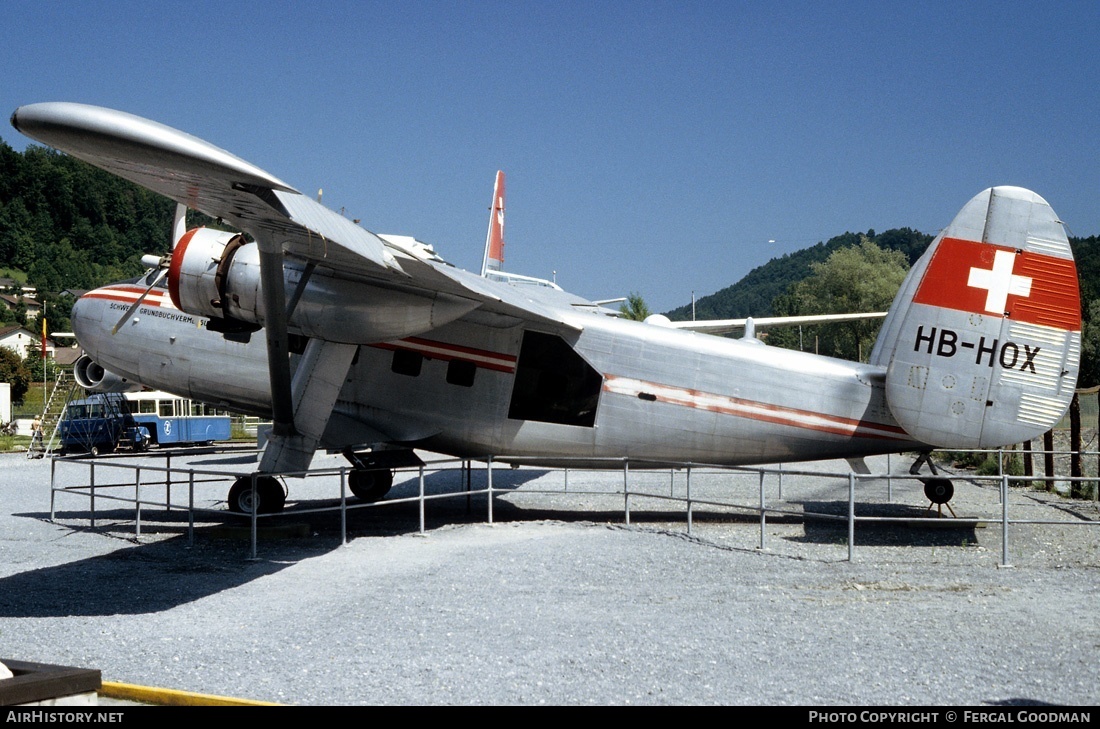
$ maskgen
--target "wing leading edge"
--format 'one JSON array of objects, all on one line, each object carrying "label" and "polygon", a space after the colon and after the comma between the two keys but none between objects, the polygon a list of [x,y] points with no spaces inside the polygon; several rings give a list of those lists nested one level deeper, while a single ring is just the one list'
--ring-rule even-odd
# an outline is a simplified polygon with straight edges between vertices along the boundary
[{"label": "wing leading edge", "polygon": [[311,199],[269,173],[204,140],[165,125],[121,111],[70,102],[50,102],[21,106],[12,114],[11,124],[25,135],[245,231],[278,244],[284,254],[334,270],[342,276],[363,279],[375,285],[419,289],[462,296],[474,300],[486,311],[538,322],[561,329],[578,329],[565,323],[554,312],[511,287],[493,286],[406,246],[392,244]]}]

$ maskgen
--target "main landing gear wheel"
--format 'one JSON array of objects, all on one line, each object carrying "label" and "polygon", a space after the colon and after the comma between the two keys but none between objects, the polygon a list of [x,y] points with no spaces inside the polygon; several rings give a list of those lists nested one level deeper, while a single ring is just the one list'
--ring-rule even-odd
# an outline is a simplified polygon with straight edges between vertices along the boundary
[{"label": "main landing gear wheel", "polygon": [[[255,476],[256,494],[258,498],[257,513],[276,513],[282,511],[285,504],[286,494],[283,485],[273,476]],[[229,509],[234,512],[244,514],[251,514],[253,510],[253,476],[242,476],[236,480],[229,493],[228,500]]]},{"label": "main landing gear wheel", "polygon": [[356,497],[363,501],[372,502],[382,499],[391,489],[393,482],[393,472],[385,469],[377,470],[357,470],[351,470],[348,476],[349,488]]}]

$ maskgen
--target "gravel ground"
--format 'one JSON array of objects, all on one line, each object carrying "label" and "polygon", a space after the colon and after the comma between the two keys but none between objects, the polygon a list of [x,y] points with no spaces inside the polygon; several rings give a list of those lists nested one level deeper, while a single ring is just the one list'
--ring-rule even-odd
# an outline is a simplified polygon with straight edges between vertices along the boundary
[{"label": "gravel ground", "polygon": [[[774,476],[765,481],[768,503],[788,512],[769,516],[763,535],[756,515],[698,504],[688,535],[683,503],[633,498],[629,525],[624,523],[623,495],[592,493],[622,488],[623,474],[570,473],[567,494],[561,473],[529,468],[494,471],[494,524],[485,524],[485,497],[431,502],[426,534],[418,534],[416,504],[353,511],[348,518],[348,544],[340,545],[339,519],[331,514],[289,513],[261,533],[257,560],[249,559],[247,532],[222,516],[202,522],[189,548],[184,511],[145,507],[140,538],[135,540],[132,509],[99,501],[97,527],[88,528],[86,497],[59,496],[57,522],[49,521],[50,463],[11,455],[0,459],[0,657],[99,668],[106,680],[302,705],[397,704],[1061,705],[1094,706],[1100,699],[1100,633],[1096,600],[1100,577],[1100,532],[1080,522],[1097,518],[1096,506],[1022,488],[1011,489],[1010,517],[1063,523],[1012,525],[1005,558],[1000,525],[973,521],[1001,517],[996,487],[957,479],[954,522],[936,518],[914,481],[861,484],[857,514],[921,519],[923,523],[860,523],[853,561],[848,561],[846,524],[805,517],[804,512],[847,513],[847,480],[784,475],[781,501]],[[759,477],[694,473],[693,498],[734,498],[749,505],[759,499]],[[661,496],[686,490],[684,473],[632,474],[632,487]],[[290,482],[293,511],[338,494],[330,482]],[[455,491],[457,477],[438,473],[426,479],[431,492]],[[196,503],[214,505],[226,493],[223,485],[198,490]],[[415,494],[416,479],[397,483],[392,498]],[[73,484],[84,473],[66,465],[58,483]],[[196,454],[195,466],[240,462]],[[890,466],[902,474],[910,461],[894,457]]]}]

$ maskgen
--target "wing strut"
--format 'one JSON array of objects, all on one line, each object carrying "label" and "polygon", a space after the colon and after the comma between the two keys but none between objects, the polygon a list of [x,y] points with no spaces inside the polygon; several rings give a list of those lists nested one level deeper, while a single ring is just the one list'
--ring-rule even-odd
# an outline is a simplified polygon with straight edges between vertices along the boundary
[{"label": "wing strut", "polygon": [[286,310],[286,299],[281,250],[269,231],[260,229],[255,231],[259,252],[262,295],[265,309],[264,328],[267,342],[268,362],[272,402],[273,434],[277,436],[291,436],[296,434],[293,406]]},{"label": "wing strut", "polygon": [[300,473],[307,469],[321,440],[357,349],[357,345],[338,343],[312,338],[307,345],[293,377],[292,398],[294,409],[294,433],[289,435],[272,434],[264,451],[259,468],[259,473]]}]

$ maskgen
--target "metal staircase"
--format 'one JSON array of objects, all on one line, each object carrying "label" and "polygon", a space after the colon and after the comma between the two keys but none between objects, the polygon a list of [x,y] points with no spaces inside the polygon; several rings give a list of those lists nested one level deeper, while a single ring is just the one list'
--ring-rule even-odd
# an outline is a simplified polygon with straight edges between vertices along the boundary
[{"label": "metal staircase", "polygon": [[[40,434],[32,437],[31,445],[28,451],[28,458],[40,458],[49,453],[54,452],[59,436],[59,426],[67,405],[78,386],[71,370],[63,368],[59,370],[53,386],[46,400],[40,420]],[[44,433],[51,433],[48,442],[44,442]]]}]

